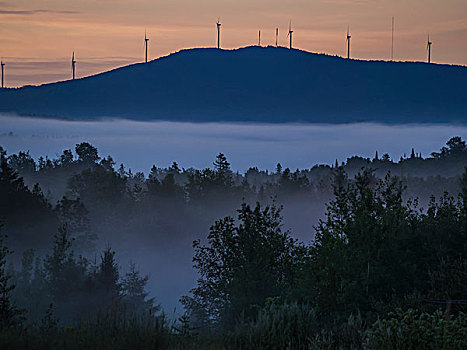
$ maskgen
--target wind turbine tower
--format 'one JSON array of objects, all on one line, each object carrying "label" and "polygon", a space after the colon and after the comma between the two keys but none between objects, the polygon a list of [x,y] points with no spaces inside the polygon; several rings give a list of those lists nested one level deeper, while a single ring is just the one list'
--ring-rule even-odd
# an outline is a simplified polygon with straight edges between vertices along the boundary
[{"label": "wind turbine tower", "polygon": [[217,26],[217,48],[220,49],[220,30],[221,26],[220,19],[219,17],[218,20],[216,24]]},{"label": "wind turbine tower", "polygon": [[1,60],[1,87],[2,88],[6,87],[4,85],[4,71],[5,63],[3,61],[3,57]]},{"label": "wind turbine tower", "polygon": [[291,37],[288,39],[290,40],[289,43],[289,49],[292,49],[292,37],[293,31],[291,25],[291,20],[289,23],[289,29],[287,37]]},{"label": "wind turbine tower", "polygon": [[275,45],[277,48],[278,44],[278,36],[279,30],[280,29],[276,28],[276,38]]},{"label": "wind turbine tower", "polygon": [[76,62],[74,53],[73,51],[71,63],[72,65],[72,79],[75,80],[76,64]]},{"label": "wind turbine tower", "polygon": [[261,30],[259,30],[258,35],[258,46],[261,46]]},{"label": "wind turbine tower", "polygon": [[148,39],[147,35],[145,30],[145,39],[144,37],[145,45],[145,63],[149,62],[148,61],[148,45],[149,37]]},{"label": "wind turbine tower", "polygon": [[391,46],[391,61],[393,61],[394,55],[394,17],[392,17],[392,29]]},{"label": "wind turbine tower", "polygon": [[351,36],[349,32],[349,26],[348,26],[346,39],[347,43],[347,59],[350,59],[350,42]]},{"label": "wind turbine tower", "polygon": [[431,48],[432,42],[430,41],[430,37],[428,33],[427,47],[428,55],[428,63],[431,63]]}]

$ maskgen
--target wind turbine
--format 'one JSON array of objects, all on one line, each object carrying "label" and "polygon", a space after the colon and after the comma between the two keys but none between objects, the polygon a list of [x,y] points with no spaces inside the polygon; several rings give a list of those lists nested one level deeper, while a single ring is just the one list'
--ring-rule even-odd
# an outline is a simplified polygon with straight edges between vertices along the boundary
[{"label": "wind turbine", "polygon": [[258,46],[261,46],[261,30],[259,30],[258,35]]},{"label": "wind turbine", "polygon": [[144,40],[145,44],[145,63],[149,62],[148,61],[148,45],[149,37],[148,39],[147,35],[145,30],[145,36]]},{"label": "wind turbine", "polygon": [[72,65],[72,77],[73,81],[75,79],[76,63],[74,52],[75,51],[73,51],[71,63]]},{"label": "wind turbine", "polygon": [[2,73],[1,82],[1,88],[4,88],[4,71],[5,63],[3,61],[3,57],[1,60],[1,75]]},{"label": "wind turbine", "polygon": [[221,26],[220,19],[219,17],[217,23],[216,21],[217,29],[217,48],[220,49],[220,28]]},{"label": "wind turbine", "polygon": [[431,48],[432,42],[430,41],[430,37],[428,33],[427,47],[428,55],[428,63],[431,63]]},{"label": "wind turbine", "polygon": [[276,26],[276,38],[275,45],[277,48],[278,44],[278,36],[279,30]]},{"label": "wind turbine", "polygon": [[391,39],[392,37],[391,46],[391,61],[393,61],[394,55],[394,17],[392,17],[392,35]]},{"label": "wind turbine", "polygon": [[350,59],[350,42],[351,36],[349,32],[349,26],[348,26],[346,39],[347,43],[347,59]]},{"label": "wind turbine", "polygon": [[291,20],[289,23],[289,30],[287,36],[288,37],[290,37],[289,48],[292,49],[292,38],[293,30],[291,28]]}]

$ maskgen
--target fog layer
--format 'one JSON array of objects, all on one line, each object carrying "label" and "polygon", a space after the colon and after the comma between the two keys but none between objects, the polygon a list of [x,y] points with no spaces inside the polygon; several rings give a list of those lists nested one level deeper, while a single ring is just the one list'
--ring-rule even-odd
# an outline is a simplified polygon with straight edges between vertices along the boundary
[{"label": "fog layer", "polygon": [[219,152],[226,154],[234,170],[244,172],[251,166],[256,166],[261,169],[273,170],[279,161],[283,167],[304,169],[318,163],[333,164],[337,158],[340,162],[354,155],[372,158],[377,150],[379,154],[388,153],[395,161],[405,154],[409,154],[412,147],[424,156],[428,155],[454,135],[467,137],[467,127],[452,125],[387,125],[364,123],[334,125],[320,124],[246,124],[155,122],[143,122],[123,120],[87,121],[70,121],[10,116],[2,115],[0,119],[0,144],[10,153],[15,153],[21,150],[29,150],[32,157],[46,156],[55,157],[65,149],[73,148],[75,144],[85,140],[96,146],[102,155],[111,154],[118,164],[123,163],[134,171],[143,171],[146,175],[153,164],[162,167],[166,167],[176,160],[183,168],[203,168],[212,166],[212,161]]}]

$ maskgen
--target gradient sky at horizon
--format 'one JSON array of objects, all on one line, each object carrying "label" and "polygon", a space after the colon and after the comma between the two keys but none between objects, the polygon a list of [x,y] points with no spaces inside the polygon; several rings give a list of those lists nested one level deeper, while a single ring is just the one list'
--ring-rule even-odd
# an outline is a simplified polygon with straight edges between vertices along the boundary
[{"label": "gradient sky at horizon", "polygon": [[258,30],[261,29],[262,45],[273,45],[275,40],[275,28],[279,26],[279,44],[285,46],[288,22],[291,18],[294,31],[294,47],[314,52],[322,52],[334,55],[346,55],[345,34],[349,24],[352,37],[352,57],[362,59],[389,59],[391,48],[391,16],[395,17],[395,40],[394,59],[426,61],[426,44],[428,31],[433,42],[432,57],[434,62],[467,65],[467,0],[461,0],[270,0],[197,0],[14,0],[2,0],[0,4],[0,54],[7,65],[5,75],[6,84],[10,87],[69,79],[71,75],[70,57],[73,50],[77,53],[77,77],[86,76],[131,63],[139,62],[144,59],[144,32],[146,28],[150,38],[149,55],[151,59],[166,55],[184,48],[214,46],[216,42],[216,20],[220,15],[222,24],[222,48],[233,48],[257,44]]}]

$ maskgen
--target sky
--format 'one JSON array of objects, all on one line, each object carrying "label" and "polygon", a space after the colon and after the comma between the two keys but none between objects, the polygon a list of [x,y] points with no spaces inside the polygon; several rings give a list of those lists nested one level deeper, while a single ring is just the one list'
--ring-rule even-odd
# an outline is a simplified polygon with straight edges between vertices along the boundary
[{"label": "sky", "polygon": [[389,59],[391,50],[391,17],[395,16],[395,35],[394,56],[396,60],[426,60],[426,45],[428,32],[433,43],[432,58],[433,62],[467,65],[467,0],[203,0],[0,0],[0,53],[5,63],[5,83],[9,87],[44,83],[71,78],[71,53],[75,51],[77,62],[77,76],[81,77],[144,60],[144,30],[149,34],[149,58],[153,59],[186,48],[216,46],[216,21],[219,16],[222,24],[221,46],[226,49],[257,44],[258,30],[261,30],[262,45],[273,45],[275,40],[275,28],[279,27],[279,45],[287,45],[288,20],[292,20],[294,47],[309,51],[339,55],[346,55],[346,30],[350,25],[352,57],[360,59]]}]

